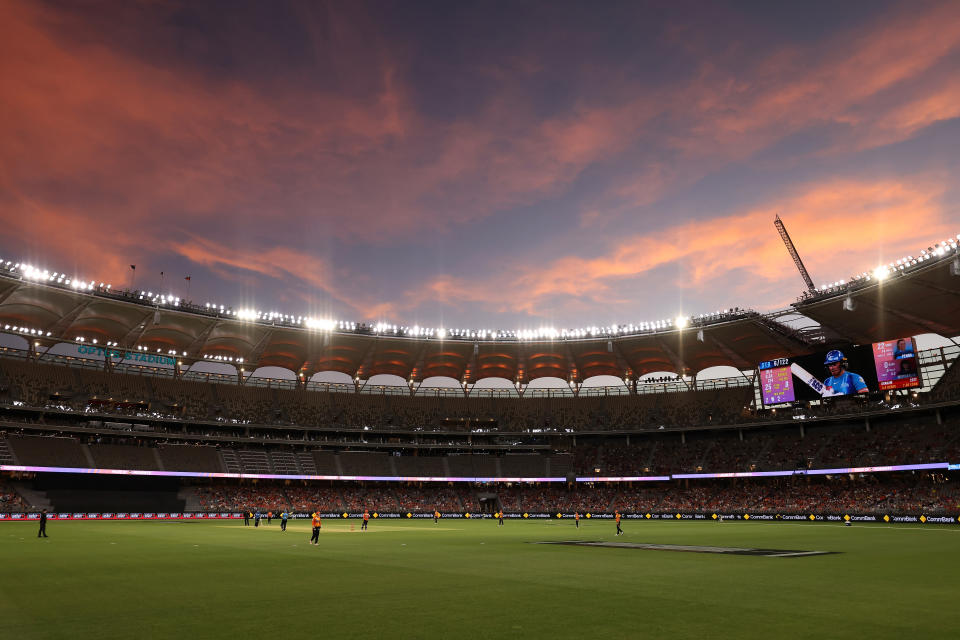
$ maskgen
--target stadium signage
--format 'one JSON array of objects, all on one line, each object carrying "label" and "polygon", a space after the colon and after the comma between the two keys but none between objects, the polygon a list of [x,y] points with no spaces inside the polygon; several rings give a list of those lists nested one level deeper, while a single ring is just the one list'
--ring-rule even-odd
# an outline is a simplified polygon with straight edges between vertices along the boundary
[{"label": "stadium signage", "polygon": [[[833,513],[793,514],[765,513],[717,514],[690,512],[650,513],[626,513],[621,516],[629,520],[661,520],[714,521],[718,520],[769,521],[828,522],[837,523],[848,520],[854,522],[960,524],[960,516],[932,516],[909,514],[870,514],[840,515]],[[243,519],[243,514],[239,512],[228,513],[218,512],[166,513],[78,512],[74,513],[49,513],[48,518],[58,520],[154,520]],[[573,513],[540,512],[534,513],[505,513],[504,518],[525,519],[572,519]],[[433,517],[433,513],[391,512],[377,512],[377,519],[429,519]],[[37,520],[41,514],[35,512],[19,513],[0,513],[0,521]],[[440,515],[445,519],[492,519],[492,514],[445,512]],[[324,512],[320,517],[334,519],[344,519],[344,512]],[[290,519],[310,519],[311,513],[297,512],[289,514]],[[604,513],[591,513],[591,519],[612,519],[614,514]],[[348,513],[346,517],[352,519],[362,518],[362,514]]]},{"label": "stadium signage", "polygon": [[92,355],[127,361],[149,364],[161,364],[171,366],[176,365],[176,360],[171,357],[162,355],[139,352],[134,352],[114,350],[107,350],[101,347],[97,347],[90,345],[79,345],[77,348],[78,355]]}]

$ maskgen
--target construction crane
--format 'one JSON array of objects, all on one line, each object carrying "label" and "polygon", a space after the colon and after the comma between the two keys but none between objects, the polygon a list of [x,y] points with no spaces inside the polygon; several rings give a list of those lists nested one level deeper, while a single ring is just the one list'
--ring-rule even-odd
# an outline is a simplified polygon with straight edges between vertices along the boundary
[{"label": "construction crane", "polygon": [[774,223],[787,249],[807,287],[809,294],[816,294],[816,288],[797,251],[782,221],[777,213],[775,217]]}]

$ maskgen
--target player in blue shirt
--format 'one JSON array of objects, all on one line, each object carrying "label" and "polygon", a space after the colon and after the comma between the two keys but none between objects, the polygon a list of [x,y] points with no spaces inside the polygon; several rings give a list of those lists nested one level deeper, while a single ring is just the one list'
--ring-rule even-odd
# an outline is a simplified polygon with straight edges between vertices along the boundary
[{"label": "player in blue shirt", "polygon": [[824,381],[824,387],[834,395],[850,395],[870,392],[862,376],[847,371],[848,361],[844,354],[838,350],[832,350],[827,355],[824,363],[831,375]]}]

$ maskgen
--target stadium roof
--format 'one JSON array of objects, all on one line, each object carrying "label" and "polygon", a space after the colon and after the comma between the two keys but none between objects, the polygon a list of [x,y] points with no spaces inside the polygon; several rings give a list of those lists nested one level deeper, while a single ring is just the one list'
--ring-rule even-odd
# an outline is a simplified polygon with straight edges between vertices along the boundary
[{"label": "stadium roof", "polygon": [[954,336],[960,332],[960,269],[952,255],[898,272],[885,281],[867,280],[795,303],[793,309],[767,314],[737,310],[679,328],[597,337],[533,340],[478,340],[468,337],[425,338],[378,334],[366,325],[352,330],[326,330],[297,327],[275,321],[159,305],[134,294],[87,288],[81,291],[0,272],[0,329],[21,334],[42,348],[79,339],[116,349],[175,355],[185,365],[212,359],[231,362],[251,370],[265,366],[283,367],[307,378],[320,371],[338,371],[363,380],[378,374],[391,374],[418,382],[434,376],[444,376],[471,383],[496,376],[523,383],[549,376],[579,382],[595,376],[636,377],[659,370],[690,374],[721,364],[749,370],[762,360],[805,354],[830,343],[852,342],[865,343],[924,333]]},{"label": "stadium roof", "polygon": [[853,289],[845,293],[794,305],[799,312],[833,331],[837,339],[863,344],[924,333],[933,333],[948,337],[960,335],[960,258],[948,258],[880,283]]}]

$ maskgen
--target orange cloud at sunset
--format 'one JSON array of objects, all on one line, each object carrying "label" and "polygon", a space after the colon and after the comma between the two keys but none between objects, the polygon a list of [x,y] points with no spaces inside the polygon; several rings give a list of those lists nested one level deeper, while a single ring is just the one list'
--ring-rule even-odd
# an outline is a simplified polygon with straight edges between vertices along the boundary
[{"label": "orange cloud at sunset", "polygon": [[[779,202],[702,222],[681,224],[650,234],[639,234],[617,240],[603,255],[591,258],[566,256],[539,267],[515,265],[516,272],[488,281],[444,280],[432,282],[426,289],[441,287],[453,301],[489,300],[500,309],[520,309],[531,315],[542,314],[553,296],[568,296],[591,305],[619,304],[626,309],[636,305],[617,291],[623,281],[650,278],[656,269],[677,264],[680,275],[670,282],[671,287],[685,291],[694,312],[706,310],[697,308],[697,297],[715,286],[728,289],[729,303],[772,308],[791,303],[804,287],[772,222],[777,212],[782,216],[809,270],[823,282],[843,279],[904,255],[917,253],[929,240],[956,233],[956,221],[951,221],[938,202],[943,189],[926,183],[839,181],[813,185]],[[740,273],[736,282],[721,282],[730,273]],[[776,292],[773,298],[757,295],[758,290]]]},{"label": "orange cloud at sunset", "polygon": [[[563,318],[596,311],[636,314],[639,306],[664,302],[666,282],[683,296],[669,305],[696,306],[703,296],[756,307],[786,305],[803,288],[770,222],[781,212],[813,276],[830,282],[912,250],[953,225],[957,165],[948,152],[960,112],[960,5],[948,2],[853,11],[846,19],[781,38],[766,32],[769,25],[791,31],[774,9],[750,21],[744,8],[717,7],[732,27],[722,33],[679,10],[659,23],[642,8],[626,7],[623,24],[586,25],[576,8],[545,6],[514,32],[488,37],[490,10],[455,6],[419,17],[347,4],[280,4],[268,23],[251,19],[244,2],[230,18],[205,3],[138,3],[78,9],[52,3],[0,0],[0,217],[4,255],[116,282],[131,274],[192,273],[193,293],[228,299],[239,295],[398,322],[478,312]],[[556,32],[525,27],[555,19]],[[649,39],[632,37],[636,26],[649,26]]]}]

